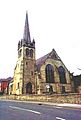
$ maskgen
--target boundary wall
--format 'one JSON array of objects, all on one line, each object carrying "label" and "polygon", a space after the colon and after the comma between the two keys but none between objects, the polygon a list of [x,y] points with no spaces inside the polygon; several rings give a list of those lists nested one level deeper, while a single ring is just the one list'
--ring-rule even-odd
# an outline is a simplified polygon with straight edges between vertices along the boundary
[{"label": "boundary wall", "polygon": [[45,102],[59,103],[66,103],[77,104],[81,104],[81,94],[66,94],[62,95],[58,94],[60,95],[54,94],[50,95],[6,95],[0,96],[0,99],[16,100],[25,101],[32,101]]}]

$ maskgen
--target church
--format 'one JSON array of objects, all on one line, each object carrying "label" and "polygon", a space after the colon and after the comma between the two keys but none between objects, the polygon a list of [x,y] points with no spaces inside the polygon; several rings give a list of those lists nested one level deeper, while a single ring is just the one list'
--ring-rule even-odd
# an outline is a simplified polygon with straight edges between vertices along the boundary
[{"label": "church", "polygon": [[40,94],[38,95],[45,94],[56,94],[71,93],[72,91],[72,85],[71,78],[72,80],[70,73],[54,49],[45,55],[40,58],[36,60],[36,55],[35,42],[34,38],[32,41],[31,39],[29,26],[28,15],[26,12],[26,16],[24,30],[23,39],[21,39],[18,43],[18,58],[14,71],[13,81],[13,85],[12,94],[22,95],[22,94],[26,95],[27,94]]}]

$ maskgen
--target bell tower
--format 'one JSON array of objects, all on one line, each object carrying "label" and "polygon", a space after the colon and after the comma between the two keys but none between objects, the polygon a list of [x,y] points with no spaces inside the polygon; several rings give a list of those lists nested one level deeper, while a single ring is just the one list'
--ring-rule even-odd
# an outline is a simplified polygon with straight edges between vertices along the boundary
[{"label": "bell tower", "polygon": [[22,40],[18,42],[18,59],[15,70],[14,71],[14,79],[13,86],[13,90],[15,94],[31,94],[35,93],[35,73],[34,75],[35,71],[35,61],[36,63],[35,56],[35,42],[34,38],[31,42],[31,40],[29,27],[28,18],[28,13],[26,13],[26,16],[24,30],[23,39],[20,39]]}]

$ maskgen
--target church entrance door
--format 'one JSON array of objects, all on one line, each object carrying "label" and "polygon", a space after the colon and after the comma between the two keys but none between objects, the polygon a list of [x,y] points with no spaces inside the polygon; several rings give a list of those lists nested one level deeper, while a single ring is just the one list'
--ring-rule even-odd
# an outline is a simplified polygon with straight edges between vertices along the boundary
[{"label": "church entrance door", "polygon": [[30,81],[28,84],[27,82],[26,89],[26,94],[32,94],[32,85]]}]

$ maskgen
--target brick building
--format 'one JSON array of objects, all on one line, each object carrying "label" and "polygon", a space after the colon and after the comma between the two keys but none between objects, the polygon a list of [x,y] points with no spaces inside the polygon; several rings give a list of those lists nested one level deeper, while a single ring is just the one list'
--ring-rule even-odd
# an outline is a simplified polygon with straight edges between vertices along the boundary
[{"label": "brick building", "polygon": [[1,80],[0,82],[0,93],[1,91]]},{"label": "brick building", "polygon": [[4,79],[0,79],[0,93],[3,94],[8,94],[9,86],[9,84],[12,79],[11,77]]}]

